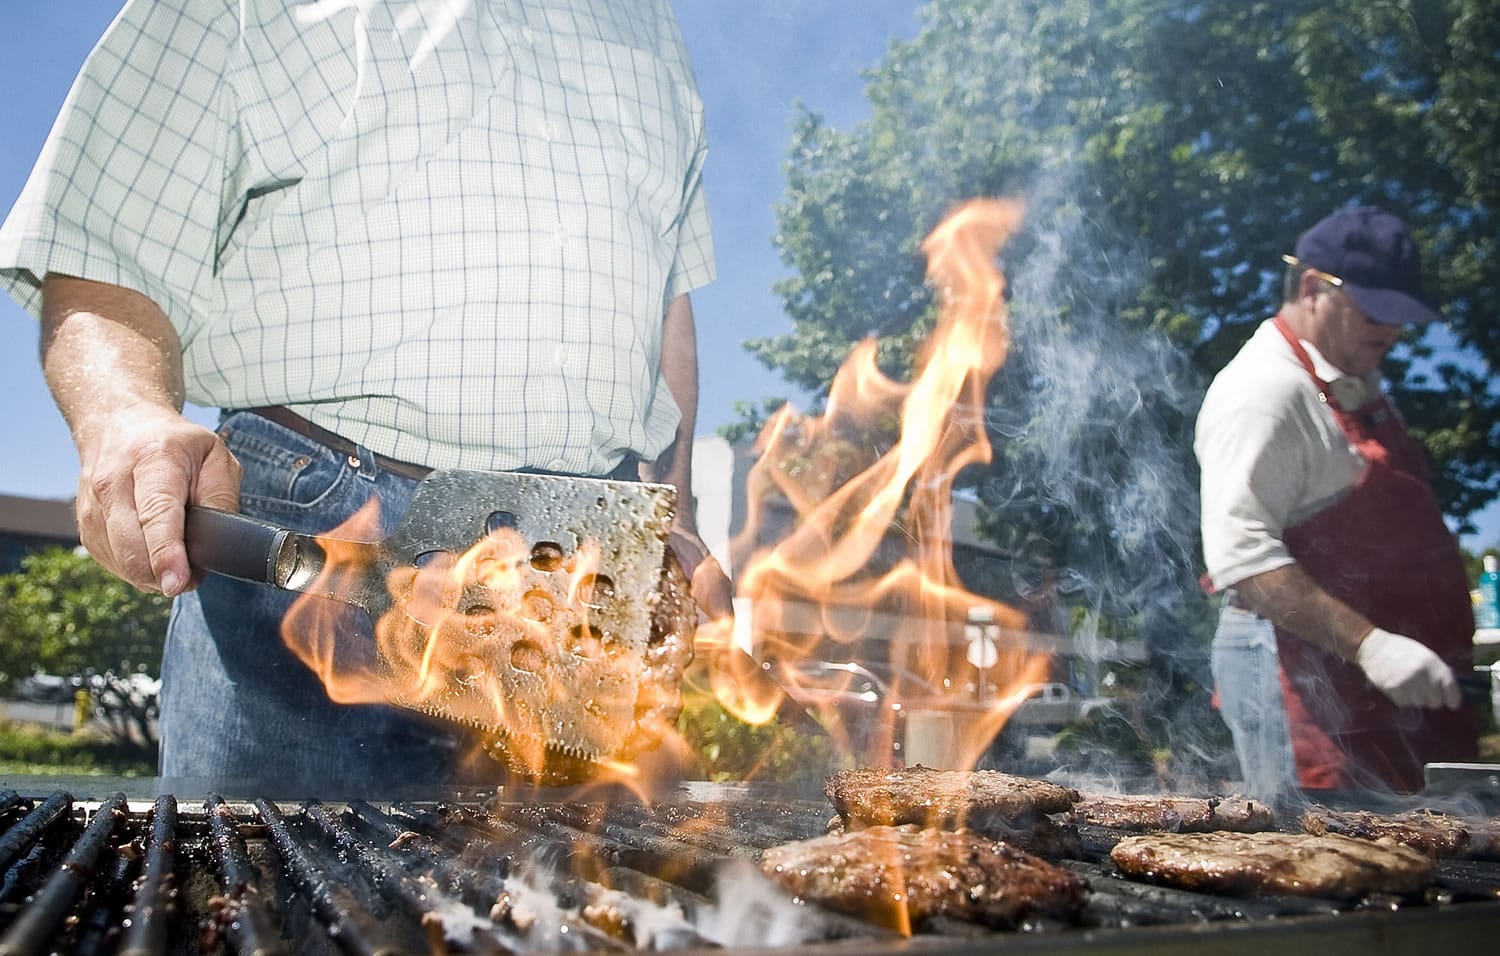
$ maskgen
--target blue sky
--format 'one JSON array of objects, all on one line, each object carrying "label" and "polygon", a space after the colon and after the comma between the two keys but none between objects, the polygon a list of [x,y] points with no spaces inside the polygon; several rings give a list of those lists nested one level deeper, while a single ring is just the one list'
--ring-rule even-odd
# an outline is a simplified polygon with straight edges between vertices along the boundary
[{"label": "blue sky", "polygon": [[[775,206],[783,196],[782,168],[794,106],[799,100],[842,129],[866,117],[861,71],[878,65],[891,40],[913,37],[919,25],[918,0],[675,0],[708,112],[711,151],[706,173],[718,254],[719,281],[694,295],[704,367],[699,423],[703,434],[733,419],[734,402],[788,394],[791,390],[741,349],[742,340],[784,332],[790,327],[769,287],[785,273],[772,245]],[[6,92],[0,131],[0,211],[12,207],[79,65],[120,6],[120,0],[26,0],[8,5],[6,30],[0,32],[0,88]],[[0,375],[8,408],[0,420],[0,447],[9,451],[0,464],[0,493],[60,498],[73,495],[78,463],[62,419],[53,406],[37,367],[37,323],[0,295]],[[1480,535],[1466,541],[1472,548],[1500,542],[1500,506],[1486,511]]]}]

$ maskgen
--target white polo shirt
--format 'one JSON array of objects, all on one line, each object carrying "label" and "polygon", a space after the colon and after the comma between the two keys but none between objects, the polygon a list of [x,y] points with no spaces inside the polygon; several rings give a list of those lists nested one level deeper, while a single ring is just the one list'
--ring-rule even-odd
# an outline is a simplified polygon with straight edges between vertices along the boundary
[{"label": "white polo shirt", "polygon": [[[1271,320],[1266,320],[1211,383],[1198,416],[1194,447],[1201,469],[1201,525],[1206,569],[1216,589],[1224,589],[1254,575],[1293,563],[1283,542],[1284,532],[1346,496],[1362,477],[1367,464],[1340,429],[1330,408],[1318,398],[1318,389]],[[1347,409],[1379,397],[1380,379],[1378,371],[1359,379],[1343,375],[1304,340],[1303,345],[1320,377],[1329,382]]]},{"label": "white polo shirt", "polygon": [[629,451],[651,460],[672,441],[679,415],[660,374],[662,316],[668,300],[711,281],[714,263],[700,175],[706,151],[702,107],[668,0],[318,0],[130,0],[85,64],[21,198],[0,231],[0,280],[23,307],[39,312],[41,279],[50,271],[130,287],[161,305],[182,339],[188,400],[212,407],[284,405],[374,451],[431,466],[606,473]]}]

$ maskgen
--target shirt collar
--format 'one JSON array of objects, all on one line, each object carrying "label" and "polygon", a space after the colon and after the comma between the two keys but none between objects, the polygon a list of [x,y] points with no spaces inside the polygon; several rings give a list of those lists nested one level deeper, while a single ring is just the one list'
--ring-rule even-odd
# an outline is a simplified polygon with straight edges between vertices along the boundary
[{"label": "shirt collar", "polygon": [[[1381,375],[1377,369],[1362,377],[1347,374],[1328,361],[1311,342],[1299,336],[1300,341],[1313,365],[1315,374],[1326,383],[1340,405],[1346,408],[1356,408],[1378,397],[1380,393]],[[1267,319],[1257,331],[1257,335],[1268,334],[1276,347],[1295,362],[1292,352],[1273,325],[1274,319]]]}]

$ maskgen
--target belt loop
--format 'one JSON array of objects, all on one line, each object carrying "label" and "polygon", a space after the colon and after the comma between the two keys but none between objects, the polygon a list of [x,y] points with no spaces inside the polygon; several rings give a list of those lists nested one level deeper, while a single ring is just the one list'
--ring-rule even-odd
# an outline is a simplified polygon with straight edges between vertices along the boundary
[{"label": "belt loop", "polygon": [[622,481],[640,481],[639,466],[639,459],[633,452],[626,452],[621,461],[606,477],[613,480]]},{"label": "belt loop", "polygon": [[354,452],[347,457],[346,462],[360,477],[373,482],[379,477],[380,469],[375,455],[362,445],[356,445]]},{"label": "belt loop", "polygon": [[1223,605],[1243,611],[1259,618],[1259,615],[1236,589],[1228,588],[1223,591]]}]

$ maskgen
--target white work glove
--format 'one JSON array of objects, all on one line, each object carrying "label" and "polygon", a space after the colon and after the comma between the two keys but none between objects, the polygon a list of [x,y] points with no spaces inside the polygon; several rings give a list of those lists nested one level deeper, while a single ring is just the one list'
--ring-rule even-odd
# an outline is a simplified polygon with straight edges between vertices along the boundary
[{"label": "white work glove", "polygon": [[1461,693],[1452,669],[1432,650],[1414,639],[1376,628],[1366,636],[1356,652],[1355,662],[1372,684],[1398,706],[1455,709],[1461,704]]}]

